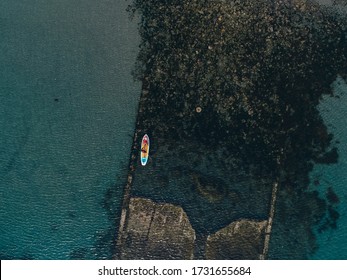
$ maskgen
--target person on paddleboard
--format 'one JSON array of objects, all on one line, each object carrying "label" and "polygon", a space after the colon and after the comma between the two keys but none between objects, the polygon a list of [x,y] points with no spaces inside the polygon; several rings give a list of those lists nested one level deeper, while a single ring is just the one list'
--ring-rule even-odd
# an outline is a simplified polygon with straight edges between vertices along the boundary
[{"label": "person on paddleboard", "polygon": [[141,152],[146,153],[147,153],[147,149],[148,145],[146,142],[143,146],[143,149],[142,147]]},{"label": "person on paddleboard", "polygon": [[141,148],[141,163],[144,167],[145,166],[148,160],[149,152],[149,148],[150,144],[148,135],[146,134],[145,134],[142,139]]}]

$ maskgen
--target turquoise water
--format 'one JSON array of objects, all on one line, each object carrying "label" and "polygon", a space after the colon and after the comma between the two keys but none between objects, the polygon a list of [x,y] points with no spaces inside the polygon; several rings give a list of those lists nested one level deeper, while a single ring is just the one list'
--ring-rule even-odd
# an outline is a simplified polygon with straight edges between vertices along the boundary
[{"label": "turquoise water", "polygon": [[107,190],[118,185],[113,192],[115,207],[119,206],[122,196],[122,184],[126,173],[141,85],[133,80],[131,75],[138,50],[139,38],[136,21],[130,21],[125,10],[128,3],[122,0],[56,0],[1,0],[0,5],[0,203],[0,258],[68,259],[73,258],[108,258],[111,248],[101,248],[103,244],[109,247],[112,237],[107,233],[114,224],[103,204]]},{"label": "turquoise water", "polygon": [[328,230],[317,235],[318,250],[312,258],[317,259],[347,259],[347,171],[347,147],[346,143],[347,137],[347,120],[346,116],[347,108],[347,83],[339,77],[333,85],[335,95],[339,96],[339,98],[326,96],[319,106],[321,114],[330,132],[334,134],[334,140],[338,141],[335,145],[338,149],[339,158],[337,164],[325,165],[315,165],[314,169],[311,173],[311,178],[320,180],[319,186],[311,186],[311,189],[318,189],[324,198],[327,189],[331,187],[338,196],[339,200],[337,207],[340,216],[337,222],[337,228]]}]

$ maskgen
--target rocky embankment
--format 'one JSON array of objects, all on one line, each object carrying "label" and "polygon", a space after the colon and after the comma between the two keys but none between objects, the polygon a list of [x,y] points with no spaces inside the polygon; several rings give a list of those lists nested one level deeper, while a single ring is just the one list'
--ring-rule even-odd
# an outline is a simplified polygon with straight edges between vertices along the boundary
[{"label": "rocky embankment", "polygon": [[263,221],[259,222],[247,220],[241,220],[232,223],[226,227],[211,235],[207,238],[206,247],[206,259],[260,259],[263,252],[265,228],[268,221]]},{"label": "rocky embankment", "polygon": [[195,232],[190,225],[188,217],[181,207],[176,206],[169,204],[159,204],[143,198],[131,198],[128,208],[129,215],[119,241],[121,248],[118,255],[122,259],[192,259],[194,251]]},{"label": "rocky embankment", "polygon": [[[272,258],[289,258],[281,248],[296,248],[293,257],[305,258],[316,248],[312,228],[326,217],[327,202],[314,192],[308,192],[309,173],[314,163],[334,163],[338,158],[338,151],[334,149],[331,135],[324,124],[317,108],[323,94],[332,94],[330,86],[337,76],[346,77],[347,68],[346,37],[346,18],[332,9],[320,6],[313,1],[295,0],[289,1],[271,0],[217,0],[213,1],[193,0],[135,0],[128,10],[141,16],[140,31],[142,39],[136,74],[143,82],[144,88],[140,103],[130,167],[131,180],[126,189],[118,244],[119,258],[171,258],[176,259],[197,258],[260,258],[264,228],[268,218],[273,184],[279,180],[278,214],[273,221],[277,242],[282,239],[281,244],[270,242],[277,249],[269,253]],[[139,140],[145,132],[151,137],[150,161],[145,168],[139,166]],[[294,240],[300,240],[300,246],[292,247]],[[328,219],[339,216],[329,212]]]}]

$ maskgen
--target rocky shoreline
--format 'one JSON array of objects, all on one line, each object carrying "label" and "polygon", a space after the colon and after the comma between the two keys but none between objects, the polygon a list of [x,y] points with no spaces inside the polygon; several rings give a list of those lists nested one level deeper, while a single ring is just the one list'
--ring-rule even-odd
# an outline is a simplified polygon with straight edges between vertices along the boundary
[{"label": "rocky shoreline", "polygon": [[[274,182],[278,182],[280,187],[276,213],[273,223],[275,231],[274,241],[270,240],[269,258],[307,258],[315,247],[312,226],[321,223],[329,202],[306,190],[309,183],[308,174],[314,163],[334,163],[338,157],[338,152],[331,144],[333,138],[316,110],[323,93],[331,93],[330,85],[338,75],[345,77],[347,68],[346,51],[346,21],[327,8],[323,8],[310,1],[222,1],[134,0],[129,9],[141,15],[140,32],[142,39],[136,74],[144,83],[139,108],[120,225],[116,258],[162,258],[166,259],[215,258],[236,258],[257,259],[262,258],[266,226],[268,222]],[[140,139],[144,133],[150,134],[151,142],[150,163],[144,168],[138,165]],[[275,247],[280,241],[286,249],[299,235],[303,243],[291,256]],[[290,227],[292,233],[289,240],[278,240]],[[303,215],[306,219],[304,225],[299,225]],[[295,230],[291,228],[294,223],[299,224]],[[302,207],[302,201],[307,201],[306,207]]]}]

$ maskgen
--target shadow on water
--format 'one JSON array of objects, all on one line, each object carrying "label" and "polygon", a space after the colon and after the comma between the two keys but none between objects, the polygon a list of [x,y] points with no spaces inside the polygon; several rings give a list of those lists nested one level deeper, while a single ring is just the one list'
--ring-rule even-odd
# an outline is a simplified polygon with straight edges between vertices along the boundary
[{"label": "shadow on water", "polygon": [[141,49],[138,59],[138,77],[143,81],[149,93],[139,111],[139,128],[151,134],[156,140],[156,152],[147,168],[137,169],[132,194],[181,205],[187,213],[195,230],[200,234],[212,233],[229,223],[240,218],[263,219],[267,218],[272,182],[279,179],[280,187],[271,243],[270,258],[308,258],[317,247],[313,227],[319,224],[321,230],[337,226],[336,221],[339,216],[336,206],[338,199],[332,187],[328,190],[326,198],[321,198],[316,191],[309,191],[309,174],[314,164],[332,164],[338,161],[338,151],[317,107],[324,94],[332,94],[331,85],[339,74],[345,78],[347,73],[346,44],[346,18],[329,8],[320,6],[310,1],[250,1],[176,1],[134,0],[129,10],[141,14],[140,33],[142,37]]},{"label": "shadow on water", "polygon": [[91,248],[87,247],[83,247],[75,248],[70,254],[69,259],[76,260],[84,260],[88,259],[92,260],[99,259],[109,260],[114,258],[115,254],[116,244],[120,219],[121,209],[121,203],[118,202],[121,200],[124,185],[126,181],[125,178],[121,176],[117,178],[117,184],[110,186],[105,192],[104,197],[100,205],[103,209],[108,218],[109,222],[109,227],[107,228],[101,229],[96,232],[93,237],[94,243]]},{"label": "shadow on water", "polygon": [[124,187],[126,180],[125,178],[120,178],[117,180],[119,183],[113,186],[106,191],[103,202],[103,207],[107,213],[108,218],[111,226],[107,229],[98,233],[96,237],[97,242],[95,244],[97,255],[104,259],[112,259],[116,254],[116,246],[121,210],[121,203],[119,203],[120,197],[122,197]]},{"label": "shadow on water", "polygon": [[95,239],[96,237],[95,248],[95,253],[99,259],[112,259],[116,254],[116,245],[118,233],[119,224],[120,220],[121,208],[120,197],[123,197],[123,191],[126,180],[125,178],[119,178],[118,183],[107,190],[105,194],[104,199],[102,203],[103,207],[107,214],[109,221],[110,226],[108,228],[101,231],[96,234]]}]

